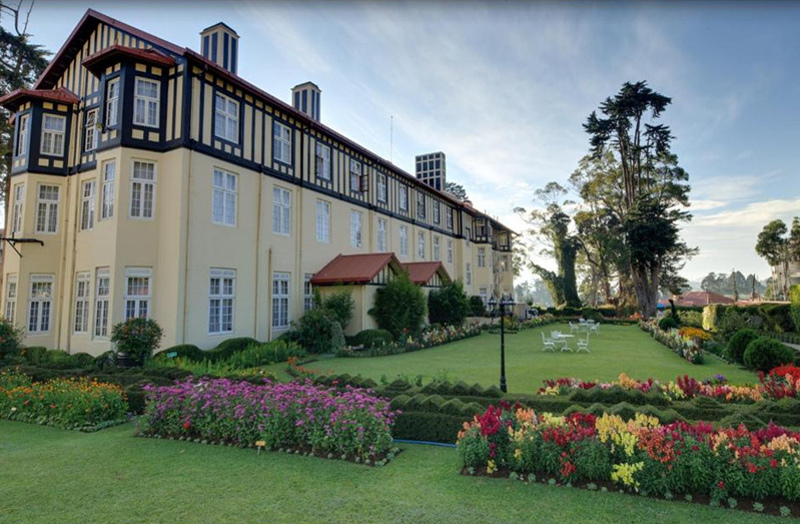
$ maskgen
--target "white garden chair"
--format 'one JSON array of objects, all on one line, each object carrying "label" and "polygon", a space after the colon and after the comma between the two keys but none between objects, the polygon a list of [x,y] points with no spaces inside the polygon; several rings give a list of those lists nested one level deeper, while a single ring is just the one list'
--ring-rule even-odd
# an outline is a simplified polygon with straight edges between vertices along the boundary
[{"label": "white garden chair", "polygon": [[598,323],[592,323],[589,328],[589,332],[592,332],[596,334],[599,334],[599,330],[600,324]]},{"label": "white garden chair", "polygon": [[569,322],[570,332],[571,333],[575,332],[579,332],[580,328],[580,325],[578,324],[574,324],[573,322]]},{"label": "white garden chair", "polygon": [[555,343],[554,339],[546,337],[544,332],[542,332],[543,345],[542,350],[543,351],[550,351],[555,352],[556,350]]},{"label": "white garden chair", "polygon": [[591,352],[589,348],[589,335],[588,332],[585,339],[578,339],[577,342],[577,353],[584,351],[588,353],[592,353]]}]

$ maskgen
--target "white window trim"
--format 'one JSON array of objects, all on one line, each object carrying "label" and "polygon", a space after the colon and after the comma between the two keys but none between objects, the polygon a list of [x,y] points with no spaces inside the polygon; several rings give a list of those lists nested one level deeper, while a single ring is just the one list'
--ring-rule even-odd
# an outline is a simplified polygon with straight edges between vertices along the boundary
[{"label": "white window trim", "polygon": [[399,210],[407,213],[409,210],[408,186],[400,185],[398,192],[398,208]]},{"label": "white window trim", "polygon": [[400,226],[400,256],[404,258],[408,256],[408,226]]},{"label": "white window trim", "polygon": [[422,220],[426,220],[426,216],[425,195],[421,192],[417,192],[416,203],[416,215],[418,219]]},{"label": "white window trim", "polygon": [[15,156],[20,157],[27,156],[28,152],[30,133],[30,113],[27,113],[20,116],[17,128],[17,141],[15,145]]},{"label": "white window trim", "polygon": [[434,234],[432,242],[432,260],[436,261],[440,261],[440,237]]},{"label": "white window trim", "polygon": [[[84,125],[84,136],[83,151],[88,152],[96,150],[98,142],[97,118],[99,111],[98,107],[86,111],[86,119]],[[91,144],[89,139],[91,135]]]},{"label": "white window trim", "polygon": [[425,236],[424,232],[419,231],[418,234],[417,250],[417,254],[420,259],[425,259],[426,244],[425,240]]},{"label": "white window trim", "polygon": [[[75,287],[75,296],[73,316],[73,334],[87,334],[89,331],[89,322],[90,312],[89,307],[91,303],[91,281],[89,272],[80,272],[76,274]],[[80,325],[78,316],[79,310],[82,310],[82,315]],[[79,293],[82,287],[84,291],[84,294]]]},{"label": "white window trim", "polygon": [[[147,315],[143,318],[152,318],[153,273],[151,268],[131,267],[125,269],[125,277],[123,293],[122,321],[127,320],[127,301],[132,300],[137,302],[135,308],[136,312],[140,313],[141,307],[141,302],[147,302]],[[148,278],[147,295],[128,295],[129,278]],[[129,318],[138,318],[139,316]]]},{"label": "white window trim", "polygon": [[[108,339],[108,321],[110,317],[111,283],[110,268],[97,268],[96,273],[94,287],[95,294],[94,299],[94,312],[93,327],[92,331],[93,335],[93,339],[103,340]],[[108,279],[107,293],[100,295],[100,279]],[[98,309],[101,304],[105,304],[103,308],[105,316],[100,315]],[[100,324],[102,320],[106,320],[104,324]]]},{"label": "white window trim", "polygon": [[[277,121],[273,121],[273,160],[280,162],[287,165],[291,165],[292,161],[292,133],[291,128],[287,125]],[[285,152],[288,158],[283,158]],[[287,137],[284,137],[284,132]]]},{"label": "white window trim", "polygon": [[[215,137],[235,144],[239,144],[240,138],[240,117],[241,107],[238,101],[220,92],[216,92],[214,99],[214,119],[213,124]],[[229,120],[235,123],[235,137],[229,137],[227,133]],[[225,123],[224,130],[221,135],[217,125],[217,115],[221,116]],[[225,102],[225,108],[221,110],[217,107],[217,102],[218,98],[222,98]],[[235,106],[235,114],[228,112],[228,103],[233,103]]]},{"label": "white window trim", "polygon": [[454,255],[453,240],[448,238],[447,243],[447,263],[451,263],[452,264],[454,259]]},{"label": "white window trim", "polygon": [[14,185],[12,193],[14,199],[13,210],[11,220],[12,220],[11,229],[14,234],[22,232],[24,215],[25,185],[25,182]]},{"label": "white window trim", "polygon": [[[155,219],[156,212],[157,192],[158,164],[155,161],[143,159],[132,159],[131,163],[130,202],[128,208],[128,218],[134,220],[151,221]],[[136,162],[153,165],[153,179],[151,180],[134,177],[135,171],[135,166]],[[135,183],[142,183],[142,188],[140,206],[140,216],[133,216],[133,188]],[[152,213],[150,217],[142,216],[145,208],[144,204],[145,200],[144,197],[145,193],[144,188],[147,185],[152,185]]]},{"label": "white window trim", "polygon": [[[331,241],[331,206],[330,202],[322,200],[316,200],[316,242],[329,244]],[[322,213],[321,211],[326,211]]]},{"label": "white window trim", "polygon": [[318,141],[315,144],[315,172],[316,178],[330,182],[332,179],[332,148],[328,145]]},{"label": "white window trim", "polygon": [[[160,101],[161,83],[157,80],[138,76],[135,78],[134,89],[133,124],[146,127],[157,128],[160,126]],[[153,98],[138,93],[137,89],[140,82],[146,84],[154,84],[157,95]],[[139,121],[136,109],[136,104],[138,100],[143,100],[145,108],[144,121]],[[151,103],[155,103],[155,122],[148,122],[149,113],[149,108]]]},{"label": "white window trim", "polygon": [[[17,274],[9,274],[6,276],[5,295],[5,308],[2,316],[14,326],[16,319],[16,310],[17,298],[19,294],[18,279]],[[13,283],[13,297],[11,292],[12,288]]]},{"label": "white window trim", "polygon": [[[27,330],[28,334],[40,335],[49,333],[52,327],[54,319],[53,316],[53,297],[55,288],[53,275],[41,275],[31,274],[29,281],[28,310],[27,324]],[[37,283],[50,283],[50,296],[46,299],[33,298],[33,286]],[[38,316],[36,329],[31,329],[31,309],[34,302],[39,303],[38,312]],[[40,329],[42,324],[43,303],[49,303],[48,320],[47,330]]]},{"label": "white window trim", "polygon": [[[105,121],[106,127],[114,127],[118,125],[119,111],[120,78],[118,76],[107,81],[105,97],[106,95],[105,108],[106,108]],[[110,94],[114,86],[116,86],[116,96],[111,97]]]},{"label": "white window trim", "polygon": [[307,312],[313,309],[314,303],[314,298],[313,287],[311,284],[311,280],[315,275],[312,273],[308,273],[304,275],[304,287],[303,292],[304,308],[304,312]]},{"label": "white window trim", "polygon": [[[282,331],[290,328],[291,313],[291,274],[287,272],[276,272],[273,272],[271,294],[272,303],[271,312],[271,326],[274,331]],[[280,300],[279,304],[285,301],[286,323],[278,323],[280,319],[276,307],[276,300]],[[275,282],[286,282],[287,293],[275,294]]]},{"label": "white window trim", "polygon": [[[209,287],[208,320],[207,324],[209,335],[224,335],[233,333],[235,330],[235,308],[236,286],[236,271],[232,269],[211,268],[209,278]],[[230,326],[228,330],[223,329],[223,320],[222,316],[223,308],[223,301],[230,300],[230,311],[231,315]],[[218,316],[217,330],[213,330],[211,321],[212,307],[212,300],[220,300]],[[211,294],[211,279],[218,278],[220,281],[219,294]],[[224,293],[224,281],[228,279],[232,281],[231,286],[231,294]]]},{"label": "white window trim", "polygon": [[441,220],[441,216],[440,210],[441,212],[440,204],[439,200],[434,199],[433,204],[433,220],[434,224],[440,224]]},{"label": "white window trim", "polygon": [[[59,223],[61,187],[53,184],[38,184],[36,195],[37,199],[35,223],[35,232],[39,234],[57,235],[59,231]],[[56,200],[42,200],[40,191],[43,186],[53,187],[57,188],[57,194],[58,196]],[[45,216],[44,230],[41,226],[42,226],[39,222],[39,211],[40,203],[47,203],[47,210]],[[51,207],[54,202],[55,204],[55,231],[47,231],[47,224],[49,224],[51,215]]]},{"label": "white window trim", "polygon": [[349,171],[350,187],[350,191],[354,193],[362,193],[361,187],[362,163],[352,157],[349,161]]},{"label": "white window trim", "polygon": [[351,210],[350,217],[350,235],[351,247],[356,248],[362,247],[363,214],[359,211]]},{"label": "white window trim", "polygon": [[378,173],[376,178],[377,182],[377,201],[381,203],[388,203],[388,179],[387,175],[382,173]]},{"label": "white window trim", "polygon": [[[44,156],[63,157],[66,145],[66,133],[67,129],[66,124],[66,116],[48,113],[42,114],[42,124],[40,148],[40,154]],[[48,133],[53,135],[51,142],[51,144],[55,145],[55,137],[60,135],[61,139],[59,150],[49,151],[45,151],[45,137]],[[63,121],[63,131],[52,130],[45,129],[45,122],[47,118],[51,118]]]},{"label": "white window trim", "polygon": [[[273,187],[273,225],[272,232],[277,235],[284,236],[291,236],[291,221],[292,193],[290,190],[280,187]],[[281,217],[276,221],[276,216]],[[287,198],[283,199],[285,195]]]},{"label": "white window trim", "polygon": [[[83,181],[80,186],[81,196],[80,218],[79,231],[88,231],[93,230],[96,217],[96,180],[94,179]],[[86,196],[86,188],[90,187],[90,194]],[[86,215],[84,215],[84,208],[86,211]]]},{"label": "white window trim", "polygon": [[[212,192],[211,207],[212,223],[219,225],[230,227],[236,227],[238,222],[238,200],[239,176],[235,173],[230,172],[220,168],[214,167],[212,173]],[[222,198],[222,216],[219,220],[214,214],[214,197],[218,192]],[[227,221],[228,211],[227,197],[233,195],[233,223]],[[215,176],[218,171],[222,176],[222,186],[216,185]],[[228,177],[233,177],[234,181],[234,189],[232,190],[227,187]]]},{"label": "white window trim", "polygon": [[101,212],[100,221],[112,219],[114,215],[115,201],[116,164],[114,159],[103,162],[101,169],[102,176],[101,203],[100,201]]},{"label": "white window trim", "polygon": [[377,248],[378,252],[387,252],[388,250],[387,234],[388,224],[388,220],[379,218],[377,228]]}]

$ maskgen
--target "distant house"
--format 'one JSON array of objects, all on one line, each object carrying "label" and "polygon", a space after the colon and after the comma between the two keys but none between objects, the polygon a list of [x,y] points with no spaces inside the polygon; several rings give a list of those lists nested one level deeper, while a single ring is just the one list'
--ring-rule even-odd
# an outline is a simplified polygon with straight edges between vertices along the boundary
[{"label": "distant house", "polygon": [[674,299],[675,306],[681,307],[702,307],[711,304],[733,304],[736,302],[731,298],[717,293],[705,291],[689,291]]}]

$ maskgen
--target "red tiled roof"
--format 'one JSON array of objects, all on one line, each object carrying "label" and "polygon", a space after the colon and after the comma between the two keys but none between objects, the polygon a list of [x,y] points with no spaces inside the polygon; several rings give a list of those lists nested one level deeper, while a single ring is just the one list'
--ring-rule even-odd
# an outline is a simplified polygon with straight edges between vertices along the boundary
[{"label": "red tiled roof", "polygon": [[339,255],[314,275],[310,282],[315,285],[324,284],[366,284],[373,280],[383,268],[393,263],[397,268],[401,267],[393,253],[374,253],[376,254]]},{"label": "red tiled roof", "polygon": [[416,284],[421,285],[428,284],[435,274],[439,271],[443,271],[444,280],[449,281],[450,279],[449,275],[441,262],[437,261],[432,262],[415,262],[402,264],[403,268],[408,271],[411,281]]},{"label": "red tiled roof", "polygon": [[704,306],[710,304],[732,304],[736,302],[732,299],[718,293],[702,291],[691,291],[683,294],[675,300],[675,306]]},{"label": "red tiled roof", "polygon": [[116,58],[120,55],[133,58],[168,67],[175,65],[175,59],[164,54],[154,49],[142,49],[123,46],[115,44],[96,53],[84,59],[81,63],[90,70],[95,66],[104,64],[107,59]]},{"label": "red tiled roof", "polygon": [[37,99],[51,101],[56,103],[77,104],[81,100],[74,94],[62,87],[54,90],[50,89],[18,89],[0,98],[0,105],[18,107],[24,100],[31,99]]}]

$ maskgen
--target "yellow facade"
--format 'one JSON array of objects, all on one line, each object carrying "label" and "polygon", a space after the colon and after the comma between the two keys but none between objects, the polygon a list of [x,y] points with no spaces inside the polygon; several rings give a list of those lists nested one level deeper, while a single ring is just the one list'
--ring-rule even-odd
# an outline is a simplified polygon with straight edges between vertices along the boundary
[{"label": "yellow facade", "polygon": [[[439,257],[451,278],[461,280],[469,295],[511,293],[513,286],[510,256],[511,232],[474,209],[424,185],[368,151],[280,101],[203,62],[197,55],[154,44],[146,35],[118,22],[112,29],[101,14],[90,12],[81,23],[95,26],[75,47],[78,56],[57,55],[52,73],[46,73],[36,87],[40,90],[63,88],[81,99],[72,106],[62,158],[51,158],[32,148],[24,159],[15,157],[9,217],[19,208],[21,228],[14,236],[41,240],[45,244],[17,244],[24,258],[6,248],[1,310],[27,331],[24,344],[98,354],[109,349],[110,328],[131,313],[145,312],[165,329],[164,346],[186,343],[209,349],[225,338],[247,336],[266,341],[277,336],[302,315],[308,294],[304,281],[339,254],[394,252],[401,263],[433,259],[436,241]],[[114,44],[139,49],[156,48],[174,62],[169,65],[128,54],[109,58],[102,71],[85,69],[81,62]],[[156,125],[137,125],[133,97],[141,78],[159,87]],[[375,326],[366,312],[372,305],[375,286],[362,286],[355,297],[361,311],[347,332]],[[221,137],[216,125],[219,94],[231,103],[237,131]],[[13,111],[40,119],[59,108],[38,102],[14,105],[4,102]],[[109,83],[120,78],[119,125],[109,125]],[[86,116],[93,106],[98,109],[97,147],[86,148]],[[288,157],[277,152],[275,121],[286,128],[291,144]],[[40,315],[46,306],[51,317],[46,330],[31,330],[33,314]],[[331,160],[324,179],[317,172],[318,142]],[[491,223],[491,232],[478,240],[472,225],[481,219]],[[53,190],[40,191],[41,185],[58,187],[57,207],[47,207]],[[47,289],[47,278],[52,283],[50,301],[31,295]],[[55,232],[42,226],[56,209]],[[320,227],[320,209],[327,210],[327,227]],[[418,193],[423,194],[424,215],[417,210]],[[87,228],[86,210],[94,209],[91,228]],[[113,181],[106,180],[109,163],[114,165]],[[400,192],[407,191],[405,211],[400,204]],[[434,219],[434,201],[441,209],[438,222]],[[113,203],[113,215],[104,218],[109,202]],[[360,236],[353,232],[354,223],[361,223]],[[16,283],[16,293],[9,293],[9,281]],[[104,331],[97,322],[107,314]],[[447,208],[452,214],[452,228],[447,221]],[[349,171],[359,165],[358,178]]]}]

